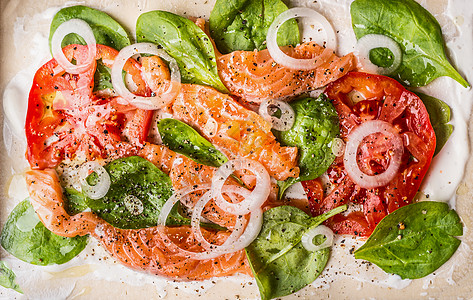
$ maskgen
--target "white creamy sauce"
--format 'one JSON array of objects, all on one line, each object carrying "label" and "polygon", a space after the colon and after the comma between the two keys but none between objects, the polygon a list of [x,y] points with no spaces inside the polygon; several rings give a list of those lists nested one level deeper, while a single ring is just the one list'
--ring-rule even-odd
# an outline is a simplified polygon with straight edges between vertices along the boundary
[{"label": "white creamy sauce", "polygon": [[[0,288],[0,297],[23,299],[33,296],[37,299],[61,299],[85,296],[90,292],[86,289],[73,292],[77,279],[117,281],[137,286],[150,284],[156,286],[156,294],[161,298],[166,296],[165,288],[171,286],[192,295],[201,295],[213,287],[215,282],[234,281],[244,286],[245,282],[255,282],[250,277],[241,275],[200,282],[173,282],[164,278],[130,270],[116,262],[98,245],[97,241],[90,239],[87,248],[75,258],[65,264],[57,266],[39,267],[25,263],[8,255],[3,258],[14,271],[25,295],[20,295],[13,291]],[[473,97],[472,89],[465,89],[451,78],[443,77],[418,90],[445,101],[451,107],[454,132],[440,154],[435,157],[421,189],[431,200],[450,201],[450,205],[454,208],[455,192],[463,176],[466,163],[470,152],[468,138],[468,125]],[[20,71],[10,82],[5,89],[3,99],[5,122],[3,131],[5,145],[12,162],[10,167],[12,175],[8,189],[9,200],[2,205],[9,212],[18,203],[27,197],[26,185],[22,172],[29,166],[24,158],[25,148],[24,126],[29,88],[34,74],[41,64],[50,58],[47,36],[36,32],[33,39],[29,38],[28,46],[31,56],[26,68]],[[358,287],[362,289],[364,283],[373,283],[377,286],[401,289],[411,284],[411,280],[403,280],[396,276],[385,273],[374,265],[353,258],[353,251],[362,245],[363,241],[351,237],[336,236],[330,260],[322,275],[312,284],[313,292],[301,291],[301,295],[313,294],[319,289],[327,289],[334,282],[342,278],[359,281]],[[473,58],[471,54],[473,47],[472,29],[473,23],[472,17],[459,15],[465,11],[471,11],[469,1],[449,1],[446,14],[434,14],[442,26],[452,60],[469,82],[473,84],[473,70],[461,66],[473,66]],[[310,1],[298,0],[292,2],[294,6],[306,6],[311,7],[324,14],[333,25],[337,35],[339,56],[353,51],[356,39],[352,30],[349,9],[350,0],[336,0]],[[449,284],[455,285],[452,275],[455,271],[455,266],[463,263],[472,250],[463,242],[453,257],[437,271],[423,279],[423,288],[417,296],[427,296],[429,288],[436,284],[436,279],[445,280]],[[60,7],[53,7],[33,16],[18,18],[15,24],[14,44],[17,49],[25,46],[24,42],[26,37],[30,37],[35,28],[32,24],[39,20],[51,20]],[[133,22],[141,12],[141,7],[147,7],[147,1],[137,1],[138,10],[130,14],[136,17],[132,20],[123,20],[123,24],[129,29],[134,30]],[[302,185],[298,184],[287,191],[291,198],[306,197]],[[170,10],[180,13],[190,9],[183,4],[178,5],[168,4]],[[209,10],[208,5],[195,14],[206,17],[205,12]],[[420,2],[429,10],[427,0]],[[82,2],[69,2],[66,6],[79,4]],[[113,7],[113,1],[103,1]],[[117,16],[118,21],[122,23],[123,16]]]}]

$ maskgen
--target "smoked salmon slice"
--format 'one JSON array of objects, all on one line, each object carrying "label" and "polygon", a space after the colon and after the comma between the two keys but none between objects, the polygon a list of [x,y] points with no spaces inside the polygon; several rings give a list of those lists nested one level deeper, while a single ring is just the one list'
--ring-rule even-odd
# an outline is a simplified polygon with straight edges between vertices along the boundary
[{"label": "smoked salmon slice", "polygon": [[[325,62],[313,70],[306,71],[289,69],[276,63],[272,58],[267,49],[260,51],[235,51],[225,55],[218,56],[217,61],[217,67],[219,75],[224,84],[231,93],[240,97],[248,102],[259,103],[266,99],[280,99],[295,96],[324,86],[340,78],[356,67],[356,61],[355,56],[351,53],[339,58],[333,53],[327,57]],[[304,43],[296,47],[284,47],[282,50],[291,57],[307,59],[321,55],[325,48],[318,45],[315,43],[311,42],[309,43]]]},{"label": "smoked salmon slice", "polygon": [[[221,93],[210,87],[191,84],[182,84],[179,95],[169,105],[167,109],[174,117],[192,126],[221,151],[230,159],[244,157],[258,161],[263,164],[271,176],[279,180],[284,180],[290,177],[297,177],[299,173],[299,168],[297,164],[297,147],[282,147],[271,132],[271,125],[256,113],[243,107],[229,95]],[[144,79],[161,82],[163,73],[160,68],[153,68],[161,62],[157,56],[143,58],[142,70]],[[159,86],[159,83],[149,82],[149,87]],[[158,61],[153,64],[152,60]]]},{"label": "smoked salmon slice", "polygon": [[[169,241],[162,239],[158,231],[163,228],[155,227],[143,229],[119,229],[114,227],[90,212],[80,213],[71,217],[65,210],[62,192],[58,176],[55,171],[51,169],[33,170],[26,172],[26,180],[31,202],[40,219],[47,228],[56,234],[69,237],[89,234],[98,240],[110,255],[126,266],[131,268],[169,277],[175,279],[202,280],[217,276],[226,276],[238,273],[252,275],[243,249],[238,251],[207,260],[195,260],[180,253],[167,246]],[[166,228],[168,238],[175,244],[185,250],[199,252],[204,251],[195,240],[188,226]],[[224,231],[213,231],[202,229],[203,236],[211,243],[222,244],[231,232]]]},{"label": "smoked salmon slice", "polygon": [[167,174],[171,172],[174,162],[179,159],[184,160],[182,159],[187,159],[186,157],[173,151],[162,145],[157,145],[149,143],[145,143],[138,153],[139,156],[149,161],[159,168],[162,171]]}]

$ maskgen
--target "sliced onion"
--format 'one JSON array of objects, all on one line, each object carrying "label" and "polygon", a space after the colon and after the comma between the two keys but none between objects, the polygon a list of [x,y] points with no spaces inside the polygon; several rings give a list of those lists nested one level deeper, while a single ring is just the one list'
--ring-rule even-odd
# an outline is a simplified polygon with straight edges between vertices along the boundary
[{"label": "sliced onion", "polygon": [[[356,51],[359,57],[364,69],[368,72],[375,73],[383,75],[389,75],[395,71],[400,65],[402,60],[402,52],[400,47],[398,43],[389,37],[384,35],[376,34],[368,34],[359,39],[356,45],[357,51]],[[392,65],[386,68],[377,66],[378,65],[373,64],[369,58],[370,51],[377,48],[388,48],[392,52],[394,56],[394,60]]]},{"label": "sliced onion", "polygon": [[184,188],[174,192],[172,196],[167,200],[161,209],[160,214],[158,217],[157,225],[166,226],[166,219],[174,205],[180,200],[185,206],[189,208],[194,208],[189,202],[183,201],[182,202],[182,198],[191,193],[202,190],[209,190],[212,186],[203,184],[200,185]]},{"label": "sliced onion", "polygon": [[[98,162],[94,161],[90,161],[82,165],[79,174],[80,181],[82,190],[89,198],[94,199],[99,199],[105,196],[109,189],[111,184],[111,180],[109,175],[105,168],[101,166]],[[93,186],[89,185],[86,179],[91,172],[95,172],[98,177],[96,185]]]},{"label": "sliced onion", "polygon": [[[232,244],[242,235],[241,231],[245,225],[246,221],[243,215],[238,215],[237,220],[232,233],[227,239],[224,244],[220,246],[212,245],[205,240],[202,235],[200,231],[200,222],[198,222],[202,214],[203,209],[206,204],[212,199],[212,194],[210,190],[200,198],[198,202],[194,205],[191,223],[193,232],[196,238],[206,250],[225,251]],[[232,185],[228,185],[223,187],[223,193],[232,196],[238,195],[242,197],[248,197],[250,191],[243,187],[239,186]],[[250,220],[251,223],[251,217]]]},{"label": "sliced onion", "polygon": [[[355,183],[364,188],[373,188],[386,185],[388,183],[395,177],[399,169],[404,148],[402,139],[390,123],[379,120],[375,120],[371,121],[365,122],[353,130],[348,137],[344,157],[344,166],[349,176]],[[392,151],[392,156],[388,168],[383,173],[375,175],[369,175],[361,171],[357,162],[357,154],[359,145],[365,137],[378,132],[390,137],[393,146]]]},{"label": "sliced onion", "polygon": [[[234,252],[245,248],[255,239],[261,230],[263,214],[262,210],[259,206],[251,212],[250,218],[244,229],[246,219],[244,215],[239,215],[233,231],[229,237],[225,241],[222,245],[215,245],[208,242],[203,236],[200,229],[200,220],[202,216],[202,212],[205,206],[212,198],[212,191],[208,191],[198,200],[193,209],[191,227],[194,237],[206,251],[202,252],[194,252],[183,249],[178,246],[170,240],[165,231],[166,220],[173,207],[180,199],[180,197],[190,194],[192,192],[211,188],[207,185],[200,185],[196,187],[182,189],[173,194],[162,207],[158,220],[158,233],[169,248],[189,258],[199,260],[203,260],[215,258],[226,253]],[[231,185],[223,188],[224,194],[237,194],[244,197],[248,197],[251,193],[245,188]]]},{"label": "sliced onion", "polygon": [[[300,7],[296,7],[287,10],[282,13],[274,20],[269,29],[266,37],[267,43],[267,48],[271,56],[275,62],[287,68],[301,70],[311,70],[316,68],[325,61],[324,57],[331,54],[336,46],[336,36],[332,26],[323,15],[312,9]],[[277,43],[277,33],[282,24],[288,20],[296,17],[307,17],[311,18],[320,24],[327,34],[326,48],[319,57],[308,59],[297,59],[289,56],[280,49]]]},{"label": "sliced onion", "polygon": [[[263,165],[256,161],[244,158],[236,158],[238,159],[228,161],[217,169],[212,179],[212,197],[218,207],[227,212],[236,215],[244,215],[252,211],[261,206],[265,202],[269,195],[271,187],[270,182],[270,177]],[[222,189],[226,180],[233,172],[239,170],[249,170],[256,176],[256,185],[252,192],[239,203],[230,203],[223,198]]]},{"label": "sliced onion", "polygon": [[[163,50],[151,43],[140,43],[128,46],[122,49],[116,57],[112,67],[111,77],[113,86],[116,92],[124,98],[129,101],[130,104],[138,108],[146,110],[154,110],[159,109],[165,106],[177,96],[180,90],[180,84],[181,80],[179,68],[175,60]],[[122,71],[128,59],[133,56],[140,53],[144,53],[156,55],[168,61],[171,73],[171,79],[169,88],[164,92],[155,96],[145,97],[136,95],[130,92],[123,81]]]},{"label": "sliced onion", "polygon": [[167,218],[171,211],[173,207],[176,203],[180,201],[180,200],[176,193],[174,193],[165,203],[162,207],[160,213],[158,217],[157,225],[160,226],[165,226]]},{"label": "sliced onion", "polygon": [[[259,113],[266,121],[270,122],[275,130],[282,131],[286,131],[292,128],[295,120],[295,114],[292,108],[287,102],[279,100],[271,99],[267,99],[262,102],[259,108]],[[279,118],[270,115],[268,110],[271,106],[275,106],[281,110],[281,117]]]},{"label": "sliced onion", "polygon": [[[245,248],[253,242],[256,238],[261,230],[262,226],[263,216],[263,212],[261,208],[258,208],[251,212],[249,220],[244,231],[242,233],[243,225],[241,221],[237,222],[238,228],[236,226],[232,233],[222,245],[214,245],[205,240],[200,230],[200,224],[198,221],[197,223],[199,227],[193,228],[194,236],[199,242],[201,246],[208,249],[208,255],[211,255],[215,257],[228,253],[230,253],[241,250]],[[239,216],[238,220],[243,219],[243,216]]]},{"label": "sliced onion", "polygon": [[[308,251],[313,252],[321,250],[325,248],[330,247],[333,245],[333,233],[331,229],[326,226],[322,225],[320,225],[316,227],[311,229],[304,234],[301,239],[301,242],[304,248]],[[314,237],[318,236],[316,235],[323,235],[327,238],[326,239],[323,243],[319,245],[315,245],[313,242]]]},{"label": "sliced onion", "polygon": [[[209,245],[204,245],[210,249],[203,252],[194,252],[183,249],[173,243],[166,233],[164,224],[172,208],[179,200],[175,193],[174,195],[170,197],[162,208],[158,220],[158,224],[157,231],[169,249],[179,253],[184,256],[192,259],[201,260],[213,259],[223,254],[232,252],[243,249],[253,241],[258,235],[262,225],[262,210],[259,208],[253,211],[244,233],[237,238],[238,234],[241,229],[242,225],[237,225],[239,229],[234,235],[233,231],[229,238],[230,240],[225,241],[223,245],[212,245],[206,241],[201,234],[199,228],[198,232],[193,229],[194,234],[200,233],[200,237],[198,237]],[[211,192],[209,191],[200,199],[204,198],[199,205],[198,209],[206,205],[204,203],[208,202],[211,198]]]},{"label": "sliced onion", "polygon": [[160,213],[158,217],[157,225],[157,232],[160,236],[163,241],[170,250],[177,252],[184,256],[188,258],[197,259],[208,259],[217,257],[219,255],[215,253],[215,256],[211,257],[209,251],[199,253],[185,250],[179,247],[174,243],[172,241],[168,236],[165,231],[167,226],[165,226],[167,218],[175,204],[180,201],[179,193],[174,193],[165,203],[162,207]]},{"label": "sliced onion", "polygon": [[334,138],[332,141],[332,145],[331,150],[332,148],[332,153],[337,157],[344,155],[345,149],[345,143],[342,139],[338,138]]},{"label": "sliced onion", "polygon": [[231,234],[222,245],[213,245],[206,240],[203,236],[200,229],[200,219],[202,215],[202,212],[206,204],[212,199],[212,195],[210,190],[199,199],[194,207],[192,214],[191,223],[192,231],[196,239],[204,249],[223,253],[228,249],[228,246],[234,243],[242,233],[241,231],[243,230],[245,218],[242,216],[237,218],[237,220],[234,229]]},{"label": "sliced onion", "polygon": [[262,227],[263,221],[263,211],[260,207],[251,211],[250,219],[243,233],[236,242],[231,245],[228,252],[238,251],[247,247],[250,243],[256,239],[260,232]]},{"label": "sliced onion", "polygon": [[[88,70],[95,61],[96,53],[96,41],[92,30],[86,21],[78,19],[72,19],[65,22],[58,26],[51,40],[51,49],[54,58],[63,69],[69,73],[74,74],[79,74]],[[88,50],[88,55],[86,60],[76,65],[72,64],[64,55],[61,45],[64,37],[71,33],[79,34],[84,39],[87,44]]]},{"label": "sliced onion", "polygon": [[[188,258],[199,260],[203,260],[215,258],[226,253],[229,253],[243,249],[251,243],[257,236],[261,230],[263,213],[261,207],[269,195],[270,189],[270,179],[269,175],[262,165],[255,161],[244,159],[236,159],[238,160],[229,161],[216,171],[212,181],[212,185],[200,185],[182,189],[173,194],[163,206],[159,215],[157,231],[165,243],[168,248]],[[210,189],[196,203],[193,208],[191,224],[191,229],[194,237],[205,250],[204,252],[194,252],[183,249],[176,245],[167,235],[165,231],[166,220],[174,205],[184,197],[192,192],[205,189]],[[237,215],[237,220],[233,231],[223,244],[219,245],[215,245],[208,242],[203,236],[200,227],[200,221],[204,207],[210,200],[220,198],[220,200],[214,200],[217,205],[221,208],[225,207],[229,213]],[[241,170],[244,169],[252,172],[256,178],[256,186],[252,192],[242,187],[234,185],[224,186],[226,179],[236,170]],[[243,201],[236,203],[232,203],[228,202],[224,199],[223,194],[232,195],[238,195],[243,197]],[[249,222],[245,224],[247,219],[244,215],[250,213]],[[241,210],[245,214],[240,214]]]},{"label": "sliced onion", "polygon": [[262,227],[263,217],[263,212],[261,208],[257,208],[251,212],[249,220],[243,233],[239,236],[237,240],[233,242],[229,242],[225,241],[225,243],[218,247],[220,248],[215,248],[215,245],[211,245],[213,246],[217,252],[221,252],[221,254],[230,253],[244,249],[254,241],[260,232]]}]

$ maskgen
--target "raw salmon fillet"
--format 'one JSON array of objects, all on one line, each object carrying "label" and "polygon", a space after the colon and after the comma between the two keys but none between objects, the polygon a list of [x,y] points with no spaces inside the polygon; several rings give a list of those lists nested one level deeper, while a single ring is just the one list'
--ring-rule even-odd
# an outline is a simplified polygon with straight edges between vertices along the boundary
[{"label": "raw salmon fillet", "polygon": [[[355,56],[351,53],[339,58],[333,53],[327,57],[322,58],[326,61],[315,69],[306,71],[300,70],[289,69],[276,63],[271,57],[267,49],[260,51],[236,51],[217,57],[217,66],[219,75],[224,84],[231,93],[240,97],[249,102],[260,103],[266,99],[278,99],[290,97],[322,87],[340,78],[356,67],[356,63]],[[322,54],[324,48],[312,42],[302,44],[296,47],[284,47],[283,51],[290,56],[296,58],[314,58]]]},{"label": "raw salmon fillet", "polygon": [[229,96],[221,93],[210,87],[186,84],[182,86],[180,93],[171,105],[174,118],[181,120],[195,128],[230,159],[243,157],[259,161],[267,170],[270,175],[279,180],[284,180],[290,177],[296,177],[299,173],[299,168],[297,162],[297,147],[282,147],[271,132],[271,125],[256,113],[243,107]]}]

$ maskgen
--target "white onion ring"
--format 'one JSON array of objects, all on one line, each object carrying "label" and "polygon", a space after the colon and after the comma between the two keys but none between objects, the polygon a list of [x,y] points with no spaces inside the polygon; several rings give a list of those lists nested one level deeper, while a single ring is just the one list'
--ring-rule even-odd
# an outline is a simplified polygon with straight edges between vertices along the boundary
[{"label": "white onion ring", "polygon": [[205,206],[208,202],[212,200],[212,195],[210,191],[208,191],[199,199],[195,205],[192,213],[191,224],[193,234],[196,239],[205,250],[219,252],[222,254],[225,253],[229,246],[235,242],[241,234],[241,231],[245,225],[243,216],[237,218],[237,221],[233,230],[231,234],[225,241],[222,245],[213,245],[206,240],[203,236],[200,229],[200,219],[203,210]]},{"label": "white onion ring", "polygon": [[[262,210],[258,208],[251,212],[250,219],[243,233],[239,233],[245,225],[244,220],[245,220],[243,215],[238,215],[236,224],[232,233],[225,241],[222,245],[213,245],[206,241],[200,230],[200,224],[199,220],[201,216],[204,206],[212,199],[210,190],[197,202],[193,210],[191,225],[194,236],[200,243],[201,246],[207,250],[217,251],[223,254],[240,250],[246,247],[255,239],[261,228],[262,223]],[[243,197],[247,197],[250,193],[250,191],[240,186],[224,186],[224,194],[237,194]]]},{"label": "white onion ring", "polygon": [[228,252],[237,251],[246,248],[250,243],[256,239],[260,232],[262,227],[263,221],[263,211],[260,207],[251,212],[250,219],[243,233],[236,242],[231,245]]},{"label": "white onion ring", "polygon": [[[344,166],[350,178],[357,184],[363,188],[373,188],[386,185],[388,183],[395,177],[399,169],[404,148],[402,139],[390,123],[379,120],[374,120],[365,122],[358,126],[349,134],[344,156]],[[365,137],[378,132],[387,135],[391,138],[393,146],[392,152],[393,152],[388,168],[383,173],[375,175],[369,175],[362,172],[359,167],[356,159],[359,145]]]},{"label": "white onion ring", "polygon": [[161,209],[157,224],[157,232],[165,243],[167,247],[174,251],[179,253],[185,257],[198,260],[202,260],[215,258],[221,255],[220,253],[208,251],[198,253],[182,249],[172,242],[172,241],[168,236],[165,231],[166,226],[165,225],[167,218],[171,211],[173,207],[179,200],[176,193],[167,200]]},{"label": "white onion ring", "polygon": [[[268,51],[275,62],[287,68],[301,70],[311,70],[316,68],[325,61],[324,57],[329,56],[336,47],[336,36],[332,26],[323,15],[312,9],[300,7],[296,7],[287,10],[280,14],[273,22],[268,30],[266,38]],[[277,43],[277,33],[281,25],[288,20],[297,17],[308,17],[318,22],[324,29],[327,35],[326,48],[320,56],[309,59],[297,59],[289,56],[280,49]]]},{"label": "white onion ring", "polygon": [[[89,161],[82,165],[78,175],[79,175],[82,190],[89,198],[94,199],[99,199],[105,196],[110,188],[111,182],[110,176],[103,166],[102,166],[96,161]],[[89,175],[89,171],[95,172],[98,177],[97,184],[93,186],[89,185],[86,179]]]},{"label": "white onion ring", "polygon": [[212,185],[208,184],[199,184],[201,185],[196,185],[189,187],[183,188],[175,192],[176,197],[179,197],[180,202],[188,208],[193,209],[195,205],[192,201],[186,200],[186,196],[194,192],[205,190],[210,190]]},{"label": "white onion ring", "polygon": [[[181,80],[179,68],[176,61],[163,50],[151,43],[140,43],[128,46],[122,49],[117,56],[113,64],[111,73],[112,85],[116,92],[124,98],[129,101],[130,104],[140,109],[149,110],[154,110],[162,108],[175,98],[179,94]],[[169,62],[170,72],[171,70],[171,79],[169,88],[163,93],[155,96],[147,97],[139,96],[134,94],[129,91],[124,82],[122,76],[122,71],[128,59],[134,55],[139,54],[140,53],[152,54],[163,58]]]},{"label": "white onion ring", "polygon": [[[262,164],[256,161],[244,158],[238,158],[233,160],[228,161],[217,169],[212,179],[212,197],[219,208],[231,214],[238,215],[244,215],[253,211],[265,202],[269,195],[271,187],[269,174]],[[252,192],[240,202],[236,203],[230,203],[223,198],[222,189],[227,178],[235,171],[244,169],[249,170],[256,176],[256,185]]]},{"label": "white onion ring", "polygon": [[[266,121],[270,122],[275,130],[282,131],[286,131],[292,128],[295,120],[295,114],[292,108],[287,102],[279,100],[271,99],[265,99],[261,104],[259,108],[259,113]],[[270,106],[275,106],[281,110],[281,117],[279,118],[270,115],[268,111]]]},{"label": "white onion ring", "polygon": [[180,200],[177,193],[174,193],[165,203],[162,207],[160,213],[158,217],[157,225],[160,226],[165,226],[167,218],[175,204],[180,201]]},{"label": "white onion ring", "polygon": [[[232,233],[222,245],[212,245],[204,239],[199,229],[193,229],[194,236],[207,243],[202,247],[210,249],[199,253],[186,250],[179,247],[171,241],[165,232],[165,226],[166,220],[172,208],[179,200],[175,192],[167,201],[163,206],[159,215],[157,231],[168,247],[184,256],[192,259],[201,260],[213,259],[223,254],[241,250],[251,243],[258,235],[262,225],[262,210],[259,208],[253,211],[244,233],[238,236],[238,234],[244,224],[241,222],[237,222],[238,230],[235,229]],[[211,200],[211,192],[209,191],[198,201],[199,205],[198,207],[196,203],[197,210],[201,212],[206,203]],[[198,218],[193,215],[193,221],[199,223]]]},{"label": "white onion ring", "polygon": [[[53,57],[62,68],[67,72],[73,74],[85,73],[95,61],[96,53],[96,41],[92,30],[86,21],[78,19],[71,19],[58,26],[51,40],[51,48]],[[86,61],[77,65],[72,64],[64,55],[61,45],[64,37],[71,33],[79,34],[86,42],[88,49],[88,55]]]},{"label": "white onion ring", "polygon": [[[356,45],[356,52],[363,66],[363,69],[368,72],[375,73],[383,75],[389,75],[393,73],[400,65],[402,60],[402,52],[400,47],[398,43],[389,37],[384,35],[376,34],[368,34],[359,39]],[[378,65],[373,64],[369,58],[370,51],[376,48],[388,48],[392,52],[394,56],[394,60],[391,66],[386,68],[377,66]]]},{"label": "white onion ring", "polygon": [[[301,242],[304,248],[308,251],[313,252],[321,250],[325,248],[330,247],[333,245],[333,237],[334,235],[331,229],[326,226],[322,225],[313,228],[306,232],[301,238]],[[326,239],[323,243],[319,245],[315,245],[313,242],[314,237],[318,235],[323,235],[327,238]]]},{"label": "white onion ring", "polygon": [[167,217],[169,214],[173,206],[179,201],[189,208],[194,208],[187,202],[182,202],[181,198],[193,192],[199,191],[204,189],[208,190],[212,187],[208,184],[199,185],[185,188],[184,188],[177,191],[173,193],[169,199],[164,204],[161,209],[160,215],[158,217],[157,225],[165,226]]}]

